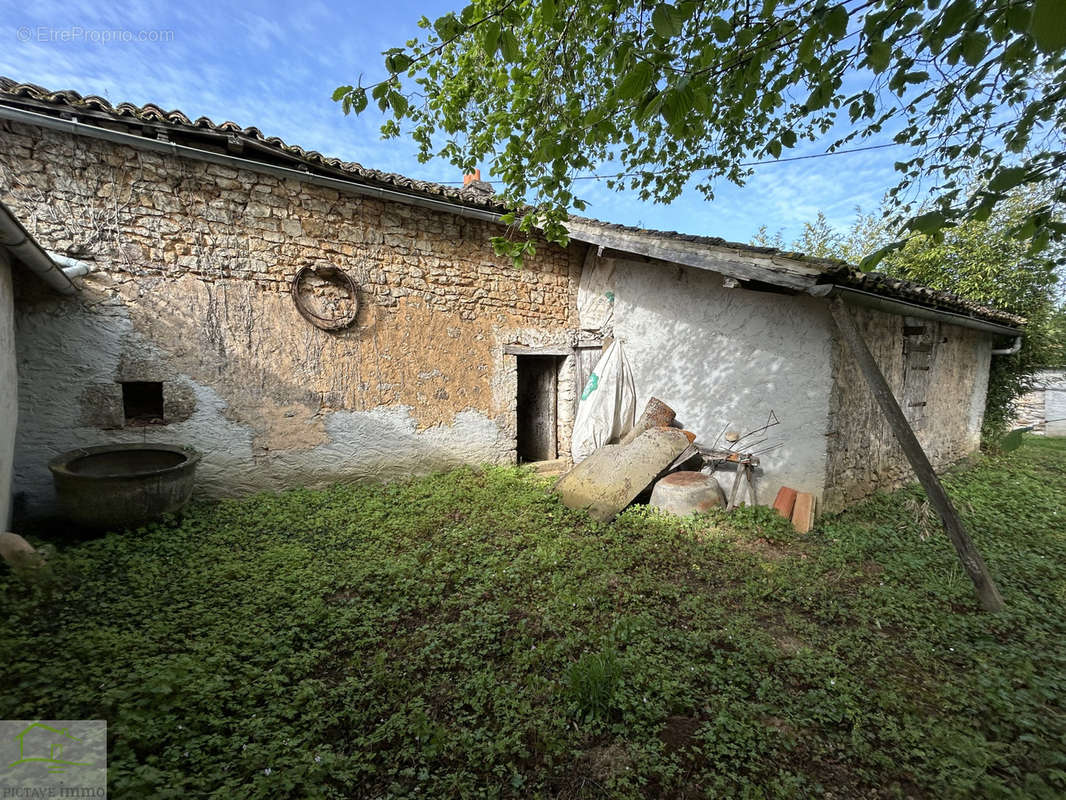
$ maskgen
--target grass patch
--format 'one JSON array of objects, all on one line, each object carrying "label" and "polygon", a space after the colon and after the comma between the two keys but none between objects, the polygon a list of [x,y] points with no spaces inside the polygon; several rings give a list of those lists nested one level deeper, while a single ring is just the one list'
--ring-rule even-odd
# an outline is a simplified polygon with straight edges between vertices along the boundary
[{"label": "grass patch", "polygon": [[1005,614],[983,614],[944,534],[930,522],[918,488],[878,496],[801,538],[765,508],[680,521],[637,506],[605,526],[561,506],[539,479],[515,469],[464,469],[399,485],[300,490],[192,507],[181,519],[59,547],[47,579],[31,586],[0,573],[1,718],[107,718],[111,791],[118,797],[807,797],[1063,797],[1066,789],[1066,441],[1029,438],[1022,449],[949,475],[946,482],[1007,601]]}]

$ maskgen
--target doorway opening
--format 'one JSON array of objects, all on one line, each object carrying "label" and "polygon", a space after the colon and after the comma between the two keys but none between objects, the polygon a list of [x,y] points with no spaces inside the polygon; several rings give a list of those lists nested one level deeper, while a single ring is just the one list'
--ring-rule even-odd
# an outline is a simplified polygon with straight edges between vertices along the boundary
[{"label": "doorway opening", "polygon": [[547,355],[520,355],[516,357],[518,378],[517,399],[517,454],[519,463],[553,460],[558,457],[557,427],[558,375],[562,357]]}]

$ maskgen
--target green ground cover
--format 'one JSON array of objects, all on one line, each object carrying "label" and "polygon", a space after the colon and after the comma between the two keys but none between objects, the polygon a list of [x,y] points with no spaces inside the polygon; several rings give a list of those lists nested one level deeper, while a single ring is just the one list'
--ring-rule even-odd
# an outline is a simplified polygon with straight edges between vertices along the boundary
[{"label": "green ground cover", "polygon": [[0,570],[0,718],[102,718],[109,721],[111,787],[115,797],[810,797],[1063,797],[1066,782],[1066,442],[1032,438],[1018,451],[953,472],[946,482],[1003,592],[1008,611],[994,616],[979,612],[970,583],[915,487],[875,498],[801,537],[763,508],[680,521],[636,506],[607,526],[561,506],[542,480],[515,469],[464,469],[399,485],[301,490],[191,507],[183,517],[121,534],[59,541],[47,575],[29,584]]}]

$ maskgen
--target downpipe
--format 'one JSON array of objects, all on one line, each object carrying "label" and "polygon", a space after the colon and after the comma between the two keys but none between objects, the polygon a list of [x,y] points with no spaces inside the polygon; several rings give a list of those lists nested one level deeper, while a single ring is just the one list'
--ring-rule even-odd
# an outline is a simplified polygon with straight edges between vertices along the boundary
[{"label": "downpipe", "polygon": [[1014,342],[1010,347],[993,349],[991,351],[991,355],[1012,355],[1016,354],[1021,350],[1023,336],[1019,335],[1014,338]]}]

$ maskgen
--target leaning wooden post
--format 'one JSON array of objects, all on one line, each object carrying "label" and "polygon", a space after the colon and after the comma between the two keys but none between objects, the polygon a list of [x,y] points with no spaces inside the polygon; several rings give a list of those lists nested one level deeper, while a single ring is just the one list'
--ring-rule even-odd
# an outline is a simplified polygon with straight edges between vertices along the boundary
[{"label": "leaning wooden post", "polygon": [[850,311],[840,298],[831,298],[829,302],[834,321],[846,345],[856,359],[872,392],[933,506],[939,515],[946,531],[974,585],[982,607],[988,611],[1001,611],[1004,607],[1004,603],[979,551],[975,547],[891,390],[888,383],[868,347]]}]

